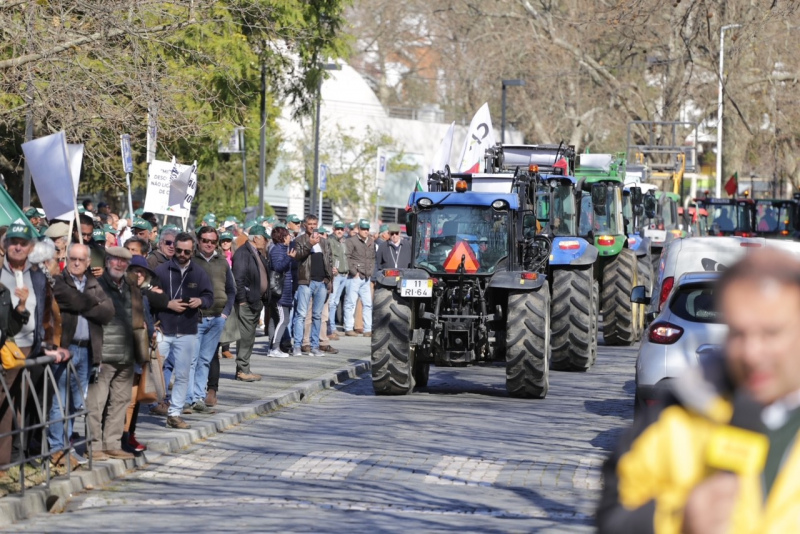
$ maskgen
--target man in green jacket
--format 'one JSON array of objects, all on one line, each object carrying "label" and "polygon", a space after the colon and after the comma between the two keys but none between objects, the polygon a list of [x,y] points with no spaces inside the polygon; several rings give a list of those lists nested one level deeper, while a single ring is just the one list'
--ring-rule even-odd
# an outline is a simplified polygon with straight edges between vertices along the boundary
[{"label": "man in green jacket", "polygon": [[332,294],[329,298],[329,313],[328,332],[329,339],[338,339],[335,326],[336,324],[335,314],[343,292],[347,283],[348,264],[345,240],[345,223],[339,220],[334,222],[333,234],[328,240],[331,252],[332,260],[333,287]]}]

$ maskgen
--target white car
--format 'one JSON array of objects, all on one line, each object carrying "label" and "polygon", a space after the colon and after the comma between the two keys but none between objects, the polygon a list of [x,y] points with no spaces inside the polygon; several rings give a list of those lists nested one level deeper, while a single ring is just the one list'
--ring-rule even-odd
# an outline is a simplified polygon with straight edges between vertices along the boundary
[{"label": "white car", "polygon": [[[723,343],[727,334],[727,326],[722,324],[714,305],[714,294],[716,282],[720,276],[720,272],[683,273],[674,285],[661,311],[643,335],[636,363],[636,380],[635,409],[637,413],[643,406],[655,403],[661,389],[672,379],[678,377],[686,369],[697,364],[700,353],[709,350],[714,350]],[[644,291],[644,286],[639,286],[632,291],[631,301],[646,304],[649,300]]]},{"label": "white car", "polygon": [[676,240],[665,247],[662,253],[648,310],[650,318],[659,313],[671,292],[677,279],[683,274],[689,272],[719,272],[734,264],[747,253],[766,247],[772,247],[781,249],[800,258],[800,243],[784,240],[737,237],[703,237]]}]

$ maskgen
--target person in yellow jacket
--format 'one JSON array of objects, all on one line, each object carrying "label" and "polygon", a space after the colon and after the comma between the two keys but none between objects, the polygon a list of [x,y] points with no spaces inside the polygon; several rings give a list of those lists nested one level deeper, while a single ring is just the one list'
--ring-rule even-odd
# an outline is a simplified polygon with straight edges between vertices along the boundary
[{"label": "person in yellow jacket", "polygon": [[800,384],[800,261],[787,254],[771,248],[750,254],[723,274],[716,290],[717,305],[730,330],[721,354],[702,358],[698,366],[673,382],[660,407],[645,414],[621,441],[603,467],[604,489],[597,515],[599,533],[779,533],[800,532]]}]

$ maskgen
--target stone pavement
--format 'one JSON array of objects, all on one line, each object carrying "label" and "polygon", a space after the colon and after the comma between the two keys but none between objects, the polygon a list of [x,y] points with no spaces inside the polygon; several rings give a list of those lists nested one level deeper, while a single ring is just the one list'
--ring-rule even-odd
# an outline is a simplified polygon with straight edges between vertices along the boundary
[{"label": "stone pavement", "polygon": [[266,357],[266,337],[257,337],[250,369],[263,376],[263,381],[248,383],[235,380],[235,359],[221,359],[221,376],[216,415],[183,415],[192,426],[189,430],[166,429],[165,424],[167,418],[149,415],[147,407],[142,407],[137,424],[136,438],[148,446],[148,451],[133,461],[116,460],[93,462],[93,470],[82,469],[75,472],[69,481],[64,476],[53,480],[49,488],[35,488],[26,490],[25,496],[11,495],[0,499],[0,527],[48,511],[62,510],[70,496],[81,491],[99,487],[135,468],[157,460],[163,453],[176,452],[197,441],[227,430],[241,422],[305,399],[314,393],[333,386],[369,370],[370,338],[347,338],[342,336],[341,340],[332,342],[332,346],[340,350],[339,354],[317,357],[305,356],[279,359]]}]

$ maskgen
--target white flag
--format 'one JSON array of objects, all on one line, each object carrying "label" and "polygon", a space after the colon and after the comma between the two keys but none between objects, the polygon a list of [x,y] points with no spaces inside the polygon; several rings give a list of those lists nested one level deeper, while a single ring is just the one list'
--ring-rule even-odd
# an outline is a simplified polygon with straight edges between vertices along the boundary
[{"label": "white flag", "polygon": [[62,131],[53,134],[23,143],[22,148],[31,171],[32,178],[36,188],[37,194],[48,218],[54,218],[65,213],[70,213],[74,210],[75,192],[69,154],[65,135]]},{"label": "white flag", "polygon": [[485,103],[476,113],[471,122],[458,167],[458,172],[469,173],[473,173],[480,172],[482,163],[486,149],[496,144],[489,111],[488,103]]},{"label": "white flag", "polygon": [[452,122],[443,138],[439,147],[431,163],[429,170],[429,174],[439,171],[443,171],[448,164],[449,166],[454,133],[455,122]]},{"label": "white flag", "polygon": [[182,171],[178,172],[176,164],[175,169],[176,176],[170,183],[170,189],[168,202],[169,206],[177,206],[181,209],[186,210],[190,209],[192,201],[196,192],[197,181],[196,177],[197,163],[196,160],[192,166],[186,166]]}]

